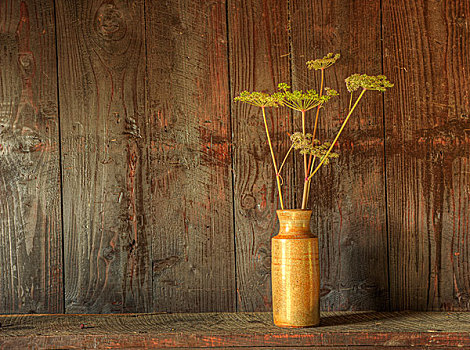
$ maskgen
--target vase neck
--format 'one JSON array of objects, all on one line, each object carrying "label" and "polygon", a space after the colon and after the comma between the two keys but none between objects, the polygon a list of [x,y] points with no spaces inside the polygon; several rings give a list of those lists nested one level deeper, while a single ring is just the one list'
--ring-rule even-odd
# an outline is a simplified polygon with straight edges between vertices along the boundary
[{"label": "vase neck", "polygon": [[296,209],[292,210],[278,210],[277,213],[280,223],[279,236],[296,236],[300,235],[305,236],[305,235],[314,237],[313,236],[310,230],[310,219],[312,214],[312,210],[300,210]]}]

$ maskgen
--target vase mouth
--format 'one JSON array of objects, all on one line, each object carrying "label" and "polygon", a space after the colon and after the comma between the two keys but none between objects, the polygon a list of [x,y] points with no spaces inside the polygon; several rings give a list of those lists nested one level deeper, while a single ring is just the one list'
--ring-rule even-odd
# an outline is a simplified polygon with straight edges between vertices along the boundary
[{"label": "vase mouth", "polygon": [[310,209],[279,209],[281,210],[276,210],[276,212],[312,212],[312,210]]},{"label": "vase mouth", "polygon": [[279,221],[280,226],[279,233],[277,237],[294,236],[300,236],[304,237],[306,234],[309,238],[311,236],[310,227],[310,222],[312,214],[312,210],[298,209],[289,209],[285,210],[277,210],[277,214]]},{"label": "vase mouth", "polygon": [[276,212],[280,222],[282,224],[283,222],[295,220],[293,221],[302,221],[309,222],[312,215],[312,210],[302,209],[286,209],[282,210],[277,210]]}]

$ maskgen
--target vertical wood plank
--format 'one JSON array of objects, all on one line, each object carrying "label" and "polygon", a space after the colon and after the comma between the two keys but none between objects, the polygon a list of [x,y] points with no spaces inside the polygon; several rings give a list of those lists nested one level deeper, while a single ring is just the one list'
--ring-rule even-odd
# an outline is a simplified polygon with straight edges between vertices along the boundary
[{"label": "vertical wood plank", "polygon": [[[323,168],[312,180],[309,206],[313,209],[312,229],[319,234],[321,267],[321,306],[323,310],[382,310],[388,308],[388,279],[384,164],[383,114],[381,94],[371,90],[365,96],[339,139],[337,149],[341,157]],[[293,1],[291,10],[293,77],[293,86],[298,89],[319,89],[321,73],[307,70],[306,61],[322,57],[330,52],[340,53],[341,57],[335,65],[325,71],[325,86],[336,89],[341,95],[330,101],[321,112],[317,136],[323,141],[332,140],[347,113],[350,95],[345,86],[344,79],[354,73],[381,74],[381,41],[380,0],[366,2],[318,0],[313,1]],[[307,115],[307,127],[311,132],[314,127],[315,111]],[[301,130],[301,114],[294,114],[294,123],[297,130]],[[302,198],[302,182],[297,188],[297,198]],[[303,164],[298,164],[297,174],[303,174]]]},{"label": "vertical wood plank", "polygon": [[470,212],[469,186],[470,162],[470,61],[468,53],[470,49],[470,3],[466,1],[399,1],[383,0],[384,45],[384,71],[397,84],[385,98],[387,146],[387,162],[389,210],[391,297],[393,309],[445,310],[468,310],[470,306],[469,256],[470,244],[468,239]]},{"label": "vertical wood plank", "polygon": [[146,5],[146,30],[148,61],[148,137],[150,141],[149,162],[151,166],[149,177],[151,188],[153,275],[153,307],[155,311],[191,312],[235,310],[235,283],[231,170],[230,119],[228,85],[226,7],[225,1],[199,1],[179,0],[170,2],[148,1]]},{"label": "vertical wood plank", "polygon": [[58,47],[63,166],[66,312],[75,313],[141,312],[151,310],[150,231],[146,223],[148,219],[145,176],[145,167],[147,140],[142,137],[145,126],[144,115],[145,77],[144,8],[143,1],[89,1],[56,1],[57,17]]},{"label": "vertical wood plank", "polygon": [[[275,181],[275,176],[266,139],[261,111],[259,108],[232,102],[232,118],[234,150],[233,160],[234,174],[234,196],[238,310],[243,311],[262,311],[271,309],[271,289],[270,266],[271,249],[270,238],[277,233],[276,209],[280,209]],[[255,91],[274,92],[280,82],[290,83],[288,15],[288,1],[259,0],[247,1],[232,0],[228,2],[229,28],[231,91],[234,96],[244,90]],[[289,112],[285,109],[269,109],[267,117],[275,151],[279,163],[287,150],[290,143],[288,133],[292,130]],[[292,194],[292,164],[290,159],[283,172],[285,208],[291,208],[293,203]]]},{"label": "vertical wood plank", "polygon": [[63,312],[62,248],[59,149],[58,130],[54,10],[53,1],[25,1],[0,1],[0,277],[0,313],[46,313]]}]

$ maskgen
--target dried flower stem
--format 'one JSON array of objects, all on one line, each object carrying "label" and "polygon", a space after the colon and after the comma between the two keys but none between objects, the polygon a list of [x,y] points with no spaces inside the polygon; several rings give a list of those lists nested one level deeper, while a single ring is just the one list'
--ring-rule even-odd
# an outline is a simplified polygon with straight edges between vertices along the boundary
[{"label": "dried flower stem", "polygon": [[276,161],[273,149],[271,140],[267,123],[266,119],[265,108],[263,105],[262,110],[263,117],[265,128],[266,134],[272,158],[274,168],[276,175],[276,180],[278,189],[279,197],[281,208],[283,211],[284,207],[282,193],[281,189],[280,174],[278,170]]},{"label": "dried flower stem", "polygon": [[[338,95],[337,91],[324,86],[324,70],[334,64],[341,55],[329,53],[325,57],[307,62],[308,69],[321,70],[321,84],[319,93],[312,89],[304,91],[300,90],[292,91],[290,86],[285,83],[278,83],[279,91],[273,94],[262,92],[256,92],[242,91],[234,100],[261,108],[268,143],[275,173],[281,209],[285,209],[281,192],[283,181],[281,172],[292,150],[298,150],[304,160],[304,184],[301,209],[306,209],[311,185],[311,179],[318,171],[322,165],[329,164],[330,160],[339,156],[336,152],[332,151],[339,137],[366,90],[373,90],[383,92],[394,85],[383,75],[371,76],[364,74],[353,74],[345,79],[346,87],[351,94],[349,104],[348,112],[336,136],[332,142],[322,142],[314,137],[317,133],[320,110],[331,98]],[[284,157],[280,167],[278,169],[266,118],[266,107],[281,107],[281,105],[302,113],[302,131],[293,133],[290,137],[292,144]],[[317,107],[314,126],[313,134],[306,133],[306,112]],[[354,92],[363,88],[354,104],[353,105]],[[317,159],[321,161],[315,165]]]},{"label": "dried flower stem", "polygon": [[[305,123],[305,112],[306,111],[302,110],[302,131],[304,138],[306,134]],[[304,169],[305,179],[308,175],[307,170],[307,154],[304,154]]]},{"label": "dried flower stem", "polygon": [[[315,139],[317,128],[318,120],[319,116],[319,112],[322,106],[320,104],[317,108],[317,110],[315,120],[313,135],[312,139]],[[321,82],[320,92],[319,94],[321,98],[323,90],[324,84],[324,70],[322,67],[321,72]]]},{"label": "dried flower stem", "polygon": [[[303,154],[304,162],[304,184],[303,191],[302,204],[301,209],[305,209],[306,207],[306,200],[308,196],[308,191],[307,180],[308,176],[307,159],[307,154]],[[302,131],[304,138],[306,134],[305,125],[305,112],[306,111],[302,110]]]},{"label": "dried flower stem", "polygon": [[[310,174],[312,169],[315,162],[316,157],[310,155],[307,167],[307,172],[305,177],[304,190],[302,204],[302,209],[305,209],[308,201],[310,190],[311,179],[308,179],[308,174]],[[312,145],[314,141],[316,134],[320,110],[322,106],[318,105],[315,120],[312,141]],[[321,83],[319,96],[321,97],[322,95],[324,84],[324,68],[321,68]]]},{"label": "dried flower stem", "polygon": [[325,155],[322,159],[321,161],[313,171],[308,178],[310,180],[323,164],[326,160],[329,154],[333,148],[340,135],[358,103],[367,89],[364,88],[361,92],[358,98],[349,112],[344,121],[335,138],[332,142],[331,145]]},{"label": "dried flower stem", "polygon": [[292,144],[285,156],[282,163],[281,162],[281,166],[279,168],[279,173],[281,173],[283,167],[290,153],[294,147],[294,144]]}]

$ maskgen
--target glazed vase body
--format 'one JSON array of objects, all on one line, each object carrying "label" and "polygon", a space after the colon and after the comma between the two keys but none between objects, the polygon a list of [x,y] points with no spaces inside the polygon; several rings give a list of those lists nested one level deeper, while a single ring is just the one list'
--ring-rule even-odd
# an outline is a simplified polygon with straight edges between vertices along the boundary
[{"label": "glazed vase body", "polygon": [[281,327],[306,327],[318,325],[320,321],[319,298],[320,282],[318,248],[318,237],[311,233],[310,226],[311,210],[277,210],[280,226],[279,234],[272,238],[272,295],[274,324]]}]

